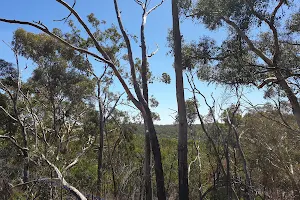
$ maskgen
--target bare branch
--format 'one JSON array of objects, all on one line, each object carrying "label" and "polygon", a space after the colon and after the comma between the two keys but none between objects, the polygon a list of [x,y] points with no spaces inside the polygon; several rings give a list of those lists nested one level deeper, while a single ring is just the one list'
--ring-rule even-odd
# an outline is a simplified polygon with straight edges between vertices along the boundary
[{"label": "bare branch", "polygon": [[1,89],[8,93],[9,96],[12,101],[13,101],[14,97],[13,99],[13,95],[9,90],[2,82],[0,79],[1,88],[0,89]]},{"label": "bare branch", "polygon": [[264,79],[262,83],[258,86],[256,87],[259,89],[263,88],[263,87],[269,83],[277,83],[278,81],[279,80],[275,77],[270,77],[265,79]]},{"label": "bare branch", "polygon": [[280,0],[278,4],[273,11],[271,15],[270,23],[273,24],[274,24],[274,21],[277,13],[279,9],[283,4],[284,2],[285,4],[286,0]]},{"label": "bare branch", "polygon": [[290,45],[300,46],[300,40],[299,42],[285,41],[279,41],[282,43]]},{"label": "bare branch", "polygon": [[[131,44],[128,36],[125,30],[122,22],[121,15],[118,5],[118,1],[116,0],[114,0],[115,11],[117,16],[118,23],[123,37],[125,41],[127,48],[129,63],[130,64],[132,80],[133,80],[134,89],[139,100],[140,101],[144,101],[144,99],[141,92],[136,76],[135,66],[133,58]],[[139,107],[141,108],[140,105]]]},{"label": "bare branch", "polygon": [[254,46],[253,42],[250,39],[238,26],[238,25],[229,19],[224,17],[221,17],[221,19],[227,23],[229,25],[234,28],[237,32],[246,42],[251,50],[255,53],[262,59],[270,66],[273,66],[273,61],[267,57],[264,53]]},{"label": "bare branch", "polygon": [[162,0],[161,2],[152,8],[148,11],[147,10],[146,15],[148,15],[155,10],[160,6],[162,5],[165,0]]},{"label": "bare branch", "polygon": [[[67,21],[72,14],[72,12],[70,12],[68,16],[63,18],[59,20],[52,20],[55,21],[64,21],[64,23],[67,22]],[[74,2],[72,6],[73,10],[76,4],[76,0],[74,0]]]},{"label": "bare branch", "polygon": [[114,106],[111,108],[109,113],[108,113],[106,117],[104,117],[104,122],[109,118],[115,109],[122,96],[124,93],[122,93],[115,102]]},{"label": "bare branch", "polygon": [[8,23],[17,24],[28,25],[36,28],[40,30],[54,38],[71,48],[82,53],[84,53],[92,56],[96,58],[102,62],[106,63],[111,64],[111,61],[107,60],[106,59],[101,57],[96,54],[89,51],[85,49],[77,47],[71,44],[65,40],[61,38],[55,34],[49,31],[49,29],[44,25],[40,23],[39,24],[25,21],[13,20],[0,18],[0,21]]},{"label": "bare branch", "polygon": [[19,121],[11,115],[5,108],[2,107],[4,106],[0,106],[0,107],[9,117],[15,121]]},{"label": "bare branch", "polygon": [[52,167],[55,171],[58,177],[58,179],[60,179],[63,186],[67,187],[71,192],[73,194],[79,199],[82,200],[87,200],[87,199],[79,190],[72,186],[64,179],[62,174],[58,168],[52,163],[42,154],[42,158],[46,161],[48,165]]},{"label": "bare branch", "polygon": [[107,62],[105,63],[112,64],[113,64],[110,58],[104,50],[100,45],[94,36],[91,31],[87,26],[86,24],[79,15],[69,4],[62,0],[56,0],[57,2],[61,4],[69,10],[76,18],[82,26],[92,40],[96,48],[102,55]]},{"label": "bare branch", "polygon": [[106,65],[104,71],[102,74],[99,78],[98,80],[101,81],[102,79],[105,75],[108,67]]},{"label": "bare branch", "polygon": [[300,133],[300,131],[291,127],[292,126],[283,123],[279,121],[264,114],[254,105],[251,102],[245,95],[243,95],[244,99],[244,101],[250,105],[251,107],[252,108],[261,116],[280,125],[294,132],[299,133]]},{"label": "bare branch", "polygon": [[220,158],[218,150],[216,145],[214,141],[210,135],[206,127],[205,128],[205,124],[199,110],[199,105],[198,107],[196,95],[197,93],[201,95],[203,98],[211,113],[213,117],[214,123],[217,128],[221,133],[221,129],[220,129],[213,113],[213,109],[212,106],[209,105],[205,96],[197,89],[195,84],[193,74],[192,76],[191,71],[189,76],[186,72],[186,75],[187,79],[190,86],[192,90],[194,105],[195,106],[197,115],[200,121],[201,127],[204,132],[209,140],[212,146],[213,146],[214,152],[215,155],[221,168],[223,174],[226,175],[225,169],[224,168],[222,164],[221,158]]},{"label": "bare branch", "polygon": [[139,5],[142,6],[142,9],[144,4],[142,1],[138,0],[133,0]]},{"label": "bare branch", "polygon": [[[111,61],[85,49],[78,47],[75,46],[51,32],[49,30],[46,26],[41,23],[35,23],[24,21],[6,19],[0,18],[0,21],[8,23],[17,24],[28,25],[36,28],[51,36],[52,37],[61,42],[67,46],[81,53],[87,54],[93,57],[97,60],[108,64],[113,70],[115,74],[121,83],[128,96],[137,107],[140,108],[139,102],[137,101],[129,89],[127,85],[114,64]],[[69,6],[69,8],[75,12],[78,17],[79,17],[77,13]],[[97,44],[100,45],[98,43],[94,44],[97,46]],[[88,29],[86,25],[84,26]],[[67,5],[65,2],[64,3]]]},{"label": "bare branch", "polygon": [[153,56],[159,51],[159,47],[158,44],[156,44],[157,48],[156,50],[151,53],[151,54],[147,56],[149,58]]},{"label": "bare branch", "polygon": [[82,149],[82,153],[81,151],[74,160],[74,161],[69,164],[69,165],[64,168],[63,173],[63,174],[66,173],[67,169],[68,170],[78,163],[80,157],[84,155],[87,150],[92,146],[90,144],[89,146]]}]

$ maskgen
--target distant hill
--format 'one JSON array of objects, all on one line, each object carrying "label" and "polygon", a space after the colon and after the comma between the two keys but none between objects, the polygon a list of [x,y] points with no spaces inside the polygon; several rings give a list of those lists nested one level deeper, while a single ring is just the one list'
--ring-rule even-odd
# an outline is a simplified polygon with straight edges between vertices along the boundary
[{"label": "distant hill", "polygon": [[[173,138],[177,137],[178,133],[177,125],[175,124],[170,124],[166,125],[155,125],[156,131],[157,131],[157,135],[161,137],[168,137]],[[136,134],[144,134],[144,125],[142,124],[135,124],[136,128]],[[200,130],[202,133],[202,129],[200,124],[196,124],[192,126],[197,130]]]}]

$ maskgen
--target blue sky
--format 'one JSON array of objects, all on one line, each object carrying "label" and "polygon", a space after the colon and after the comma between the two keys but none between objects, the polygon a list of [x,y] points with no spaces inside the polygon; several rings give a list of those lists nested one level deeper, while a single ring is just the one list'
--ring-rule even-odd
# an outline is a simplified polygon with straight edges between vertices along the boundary
[{"label": "blue sky", "polygon": [[[150,66],[152,71],[155,76],[160,76],[164,72],[168,73],[172,79],[171,84],[155,83],[150,85],[149,92],[156,97],[160,104],[155,110],[160,114],[161,120],[158,124],[168,124],[173,122],[172,114],[177,107],[174,70],[172,66],[173,58],[171,55],[166,55],[169,50],[167,46],[167,39],[168,29],[172,27],[171,8],[171,0],[166,0],[162,6],[148,16],[146,28],[146,39],[149,52],[155,50],[157,43],[159,46],[159,52],[149,60]],[[32,21],[41,21],[51,29],[55,27],[66,31],[66,25],[62,22],[54,22],[53,19],[60,19],[68,15],[68,11],[54,0],[41,0],[43,1],[31,0],[22,1],[20,0],[10,0],[1,2],[1,18],[14,19]],[[78,0],[75,9],[86,22],[86,16],[93,12],[97,18],[106,21],[108,26],[112,23],[117,24],[112,0],[101,1],[97,0]],[[132,0],[119,0],[119,6],[122,13],[122,17],[126,30],[131,34],[139,35],[141,19],[141,8]],[[221,30],[213,32],[209,31],[199,24],[195,24],[190,20],[183,20],[181,27],[182,33],[186,41],[197,40],[199,37],[206,36],[214,37],[217,41],[221,41],[226,38],[226,30]],[[15,25],[3,23],[0,23],[0,58],[15,63],[14,56],[7,46],[1,40],[11,43],[13,31],[21,27],[28,31],[39,32],[35,29],[28,26]],[[216,99],[222,99],[225,95],[223,87],[197,82],[198,88],[208,97],[213,93]],[[29,77],[34,66],[31,61],[20,58],[21,68],[24,66],[22,73],[23,78]],[[262,93],[254,89],[247,90],[248,93],[247,97],[256,104],[262,101]],[[139,44],[133,44],[133,52],[135,57],[140,57],[140,51]],[[116,83],[114,89],[122,92],[122,88]],[[206,107],[201,107],[201,113],[207,113]],[[159,0],[151,0],[152,5],[159,3]],[[187,93],[186,95],[187,99],[191,95]],[[28,69],[24,70],[27,63]],[[74,1],[66,1],[71,4]],[[96,68],[102,66],[94,66]]]}]

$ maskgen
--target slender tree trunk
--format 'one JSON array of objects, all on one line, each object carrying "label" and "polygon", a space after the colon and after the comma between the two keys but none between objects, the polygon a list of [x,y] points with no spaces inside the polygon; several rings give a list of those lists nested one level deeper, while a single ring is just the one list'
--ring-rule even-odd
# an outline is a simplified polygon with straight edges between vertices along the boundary
[{"label": "slender tree trunk", "polygon": [[144,148],[145,152],[144,169],[144,178],[145,184],[146,200],[152,200],[152,191],[151,174],[151,152],[150,137],[148,129],[145,121],[144,120],[145,132],[145,146]]},{"label": "slender tree trunk", "polygon": [[186,116],[186,108],[184,95],[183,76],[182,56],[181,49],[181,38],[179,21],[178,0],[172,0],[172,5],[173,27],[173,32],[174,50],[175,62],[176,84],[176,92],[178,108],[179,123],[178,126],[178,165],[179,187],[179,199],[184,200],[189,199],[188,176],[187,152],[187,132],[188,126]]},{"label": "slender tree trunk", "polygon": [[114,190],[114,198],[117,199],[118,193],[117,184],[115,176],[114,168],[111,163],[111,170],[113,182]]},{"label": "slender tree trunk", "polygon": [[226,173],[227,171],[226,176],[227,174],[226,179],[226,185],[227,195],[227,199],[230,200],[232,199],[232,195],[231,182],[230,165],[230,161],[229,146],[228,141],[229,137],[228,136],[225,146],[225,151],[226,167]]},{"label": "slender tree trunk", "polygon": [[23,172],[23,182],[25,183],[29,181],[29,159],[28,150],[26,149],[27,150],[23,150],[24,161]]},{"label": "slender tree trunk", "polygon": [[23,142],[23,147],[22,151],[23,155],[23,182],[25,183],[29,181],[29,155],[28,150],[29,152],[28,143],[28,137],[26,129],[24,125],[19,116],[19,112],[17,107],[18,95],[20,89],[18,87],[18,91],[16,95],[15,99],[13,99],[13,102],[14,112],[17,117],[18,123],[21,129],[21,131]]},{"label": "slender tree trunk", "polygon": [[20,126],[21,124],[21,129],[23,140],[23,149],[22,149],[24,161],[23,168],[23,182],[25,183],[29,181],[29,155],[28,150],[29,152],[28,145],[28,138],[26,130],[23,124],[19,118],[18,118]]},{"label": "slender tree trunk", "polygon": [[154,159],[154,165],[156,177],[157,192],[157,196],[158,200],[165,200],[166,198],[165,188],[164,179],[164,175],[163,171],[161,153],[160,148],[158,140],[157,135],[153,122],[151,112],[148,106],[145,109],[145,116],[148,128],[151,144],[152,151]]},{"label": "slender tree trunk", "polygon": [[98,160],[97,179],[97,195],[100,196],[101,194],[101,182],[102,176],[103,158],[103,154],[104,136],[104,122],[103,111],[103,107],[102,102],[100,98],[101,92],[100,83],[98,80],[98,92],[97,97],[98,97],[99,115],[99,137],[98,156]]},{"label": "slender tree trunk", "polygon": [[[148,91],[148,79],[147,75],[148,69],[148,62],[146,49],[145,28],[146,20],[147,16],[146,11],[146,6],[143,10],[142,20],[141,29],[140,28],[141,34],[141,41],[142,59],[141,74],[142,80],[142,84],[143,96],[146,102],[148,103],[149,96]],[[145,145],[144,150],[145,148],[144,173],[145,188],[146,196],[146,200],[152,200],[152,191],[151,170],[151,151],[150,138],[146,120],[144,120],[145,138]]]},{"label": "slender tree trunk", "polygon": [[[233,127],[235,135],[236,140],[236,144],[238,148],[238,150],[241,156],[243,166],[244,174],[245,172],[246,182],[246,198],[244,199],[250,200],[254,199],[252,189],[252,183],[250,173],[248,169],[247,163],[244,152],[243,151],[240,142],[238,133],[235,127]],[[236,172],[236,169],[235,170]]]}]

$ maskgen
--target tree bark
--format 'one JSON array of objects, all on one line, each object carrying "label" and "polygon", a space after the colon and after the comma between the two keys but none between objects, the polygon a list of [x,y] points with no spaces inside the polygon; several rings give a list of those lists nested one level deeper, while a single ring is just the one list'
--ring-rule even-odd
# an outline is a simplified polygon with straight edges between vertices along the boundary
[{"label": "tree bark", "polygon": [[144,169],[144,180],[145,184],[146,200],[152,200],[152,193],[151,168],[151,150],[150,137],[149,132],[145,121],[144,119],[145,133],[145,146],[144,148],[145,152]]},{"label": "tree bark", "polygon": [[285,93],[287,96],[292,107],[292,110],[293,114],[295,117],[296,122],[299,128],[300,128],[300,107],[298,99],[286,81],[280,71],[275,71],[275,75],[281,88],[285,91]]},{"label": "tree bark", "polygon": [[18,90],[16,94],[15,99],[13,99],[14,112],[17,117],[17,120],[19,125],[21,129],[21,131],[23,142],[22,152],[23,154],[23,182],[25,183],[29,181],[29,158],[28,137],[27,132],[25,127],[23,123],[20,118],[19,113],[17,106],[18,97],[19,95],[20,87],[18,84]]},{"label": "tree bark", "polygon": [[23,172],[23,182],[25,183],[29,181],[29,156],[27,148],[26,150],[23,150],[24,161]]},{"label": "tree bark", "polygon": [[166,198],[165,188],[164,179],[164,175],[163,171],[161,155],[160,146],[158,140],[156,131],[154,126],[153,121],[149,107],[146,107],[145,110],[145,118],[147,123],[149,134],[151,145],[151,147],[154,159],[154,165],[156,177],[157,192],[157,196],[158,200],[165,200]]},{"label": "tree bark", "polygon": [[[235,127],[233,127],[235,135],[236,140],[236,144],[242,160],[243,168],[245,174],[246,180],[246,189],[245,193],[246,193],[245,199],[249,200],[253,200],[254,199],[253,195],[252,186],[252,182],[246,159],[245,155],[240,143],[239,136],[239,135]],[[234,126],[233,124],[232,126]]]},{"label": "tree bark", "polygon": [[230,159],[229,146],[228,141],[229,137],[228,137],[225,142],[225,151],[226,167],[226,185],[227,195],[227,199],[230,200],[232,199],[232,193],[231,182],[230,165]]},{"label": "tree bark", "polygon": [[102,176],[103,158],[103,154],[104,136],[104,120],[103,111],[103,107],[101,99],[101,91],[100,84],[99,80],[97,84],[98,86],[98,94],[97,92],[99,111],[99,138],[98,155],[98,159],[97,178],[97,195],[100,196],[101,194],[101,180]]},{"label": "tree bark", "polygon": [[172,0],[172,5],[173,27],[174,54],[175,60],[176,87],[176,94],[177,100],[179,121],[178,128],[178,172],[179,180],[179,199],[184,200],[189,199],[188,176],[187,152],[187,131],[188,127],[186,115],[186,109],[184,93],[183,76],[182,56],[181,47],[181,37],[179,21],[178,0]]},{"label": "tree bark", "polygon": [[[145,138],[145,145],[144,150],[145,148],[144,172],[145,189],[146,195],[146,200],[152,200],[152,192],[151,171],[151,152],[150,137],[148,129],[146,120],[144,120]],[[142,21],[141,30],[141,39],[142,59],[141,74],[142,80],[142,84],[143,96],[146,102],[148,103],[148,98],[149,100],[148,93],[148,82],[147,73],[148,69],[147,66],[148,64],[146,52],[146,45],[144,29],[145,29],[146,17],[146,9],[147,8],[143,9]]]}]

